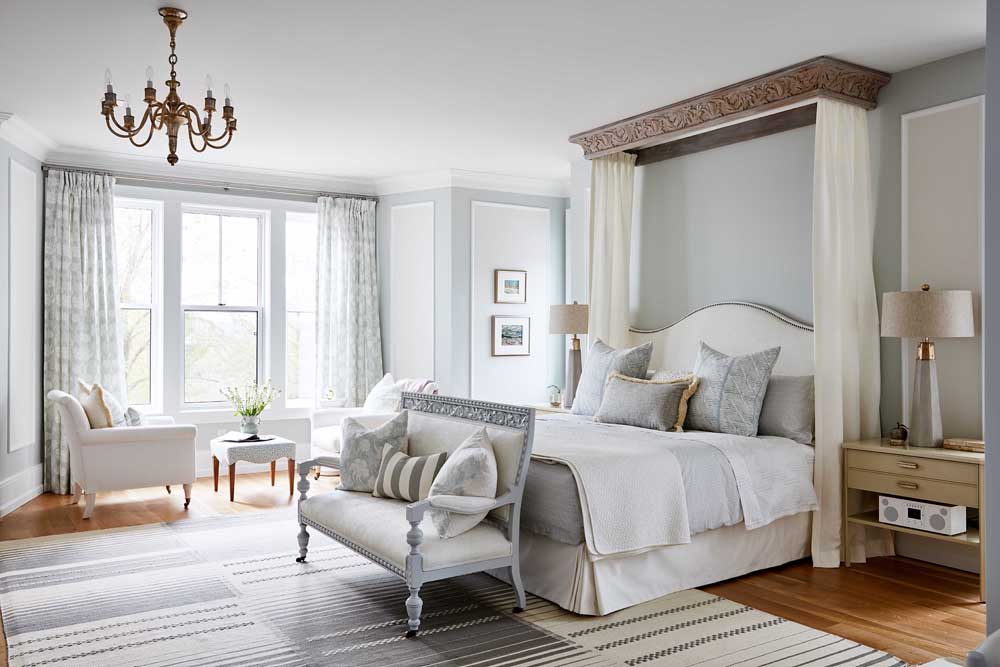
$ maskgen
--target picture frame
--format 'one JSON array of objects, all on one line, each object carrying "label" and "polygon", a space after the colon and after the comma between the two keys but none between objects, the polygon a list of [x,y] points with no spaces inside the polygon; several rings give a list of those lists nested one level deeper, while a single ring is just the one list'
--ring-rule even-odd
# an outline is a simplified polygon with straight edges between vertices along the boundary
[{"label": "picture frame", "polygon": [[527,270],[495,269],[494,274],[494,304],[524,304],[527,300]]},{"label": "picture frame", "polygon": [[502,316],[493,315],[492,320],[492,356],[496,357],[517,356],[530,356],[530,317]]}]

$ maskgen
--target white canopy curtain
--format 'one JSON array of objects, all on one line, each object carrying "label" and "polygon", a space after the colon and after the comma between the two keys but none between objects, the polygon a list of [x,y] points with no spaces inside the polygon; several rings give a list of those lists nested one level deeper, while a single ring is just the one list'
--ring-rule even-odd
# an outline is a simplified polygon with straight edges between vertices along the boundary
[{"label": "white canopy curtain", "polygon": [[[838,101],[819,99],[816,120],[813,207],[813,285],[815,377],[816,453],[814,479],[820,507],[813,520],[812,554],[815,567],[839,567],[841,560],[842,524],[841,507],[841,442],[879,437],[880,368],[878,312],[873,270],[873,237],[874,223],[867,116],[864,109]],[[884,530],[852,526],[846,557],[853,561],[894,553],[890,534]],[[860,510],[861,493],[848,499],[849,513]]]},{"label": "white canopy curtain", "polygon": [[383,372],[376,256],[376,238],[375,201],[367,199],[320,197],[318,203],[317,306],[318,395],[323,396],[331,389],[350,406],[362,404],[371,388],[379,381]]},{"label": "white canopy curtain", "polygon": [[589,334],[591,342],[598,338],[616,348],[627,347],[629,343],[629,288],[633,192],[636,154],[617,153],[593,160],[591,182],[589,314]]},{"label": "white canopy curtain", "polygon": [[[54,389],[75,393],[77,379],[98,383],[121,400],[126,400],[122,341],[119,327],[118,292],[115,274],[114,179],[108,175],[48,170],[45,184],[44,259],[44,328],[43,377],[45,393]],[[56,493],[69,494],[72,486],[68,445],[63,437],[56,407],[46,400],[44,415],[44,489]]]}]

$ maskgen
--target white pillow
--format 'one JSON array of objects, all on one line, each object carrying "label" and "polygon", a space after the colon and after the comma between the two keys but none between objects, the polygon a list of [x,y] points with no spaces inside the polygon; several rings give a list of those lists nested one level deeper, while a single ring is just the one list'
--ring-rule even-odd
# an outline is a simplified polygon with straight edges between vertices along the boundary
[{"label": "white pillow", "polygon": [[[492,499],[496,498],[498,471],[493,445],[484,428],[470,435],[447,459],[431,485],[429,496],[442,495],[479,497]],[[431,509],[428,513],[438,534],[442,538],[454,537],[474,528],[487,516],[488,512],[472,515],[454,513],[443,510]]]},{"label": "white pillow", "polygon": [[363,407],[366,412],[380,414],[397,412],[404,383],[403,381],[396,382],[391,373],[386,373],[383,377],[371,390],[366,398]]}]

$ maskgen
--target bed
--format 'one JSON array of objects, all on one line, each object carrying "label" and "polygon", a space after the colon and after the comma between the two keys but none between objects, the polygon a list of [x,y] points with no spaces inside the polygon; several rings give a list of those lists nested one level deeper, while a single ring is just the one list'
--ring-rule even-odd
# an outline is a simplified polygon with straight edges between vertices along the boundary
[{"label": "bed", "polygon": [[[811,482],[813,447],[775,436],[752,438],[695,432],[677,434],[595,422],[583,416],[546,414],[537,416],[534,454],[529,469],[522,508],[520,554],[525,589],[579,614],[602,615],[680,590],[701,586],[803,558],[810,554],[811,516],[816,501]],[[664,328],[632,331],[634,343],[654,341],[651,369],[689,370],[701,340],[729,354],[744,354],[779,345],[782,349],[773,373],[784,375],[810,375],[813,371],[812,327],[757,304],[730,302],[705,307]],[[684,517],[674,516],[674,506],[685,506]]]}]

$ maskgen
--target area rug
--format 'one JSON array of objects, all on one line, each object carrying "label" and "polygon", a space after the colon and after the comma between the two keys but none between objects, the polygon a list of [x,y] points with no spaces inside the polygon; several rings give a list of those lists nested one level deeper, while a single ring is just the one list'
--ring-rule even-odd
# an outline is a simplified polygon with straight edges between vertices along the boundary
[{"label": "area rug", "polygon": [[399,579],[314,531],[307,564],[295,564],[297,523],[292,512],[274,511],[0,543],[0,605],[12,667],[219,666],[327,666],[331,665],[525,667],[603,667],[614,665],[866,666],[899,667],[904,663],[887,654],[700,591],[686,591],[604,617],[578,617],[534,596],[523,614],[510,614],[514,599],[508,586],[484,574],[429,584],[422,591],[424,610],[422,631],[416,639],[404,639],[406,588]]}]

